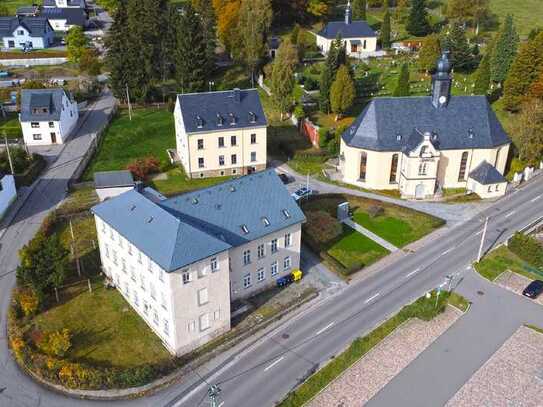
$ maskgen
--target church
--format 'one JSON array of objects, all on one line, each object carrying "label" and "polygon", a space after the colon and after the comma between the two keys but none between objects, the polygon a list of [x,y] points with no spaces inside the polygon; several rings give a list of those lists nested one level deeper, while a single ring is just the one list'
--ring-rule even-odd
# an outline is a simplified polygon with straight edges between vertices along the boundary
[{"label": "church", "polygon": [[340,151],[339,168],[344,182],[368,189],[379,190],[399,190],[403,198],[414,199],[432,199],[442,193],[444,189],[458,189],[465,188],[467,192],[477,193],[481,198],[495,198],[505,194],[507,182],[503,175],[506,167],[511,141],[492,109],[485,96],[451,96],[452,81],[451,64],[446,51],[438,61],[436,72],[432,78],[432,95],[420,97],[390,97],[373,99],[349,128],[342,134]]}]

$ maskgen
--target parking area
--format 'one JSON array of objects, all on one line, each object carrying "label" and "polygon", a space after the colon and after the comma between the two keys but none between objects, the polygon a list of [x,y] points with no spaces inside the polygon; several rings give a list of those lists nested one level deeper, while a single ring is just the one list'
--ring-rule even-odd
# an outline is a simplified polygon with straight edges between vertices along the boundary
[{"label": "parking area", "polygon": [[[506,271],[499,276],[494,282],[498,285],[519,295],[522,295],[523,290],[529,285],[532,280],[526,277],[514,272]],[[543,305],[543,295],[541,295],[534,301],[542,305]]]},{"label": "parking area", "polygon": [[525,407],[542,405],[541,396],[543,389],[543,334],[522,325],[504,344],[471,378],[455,395],[447,404],[448,407],[488,406],[499,407],[521,406]]}]

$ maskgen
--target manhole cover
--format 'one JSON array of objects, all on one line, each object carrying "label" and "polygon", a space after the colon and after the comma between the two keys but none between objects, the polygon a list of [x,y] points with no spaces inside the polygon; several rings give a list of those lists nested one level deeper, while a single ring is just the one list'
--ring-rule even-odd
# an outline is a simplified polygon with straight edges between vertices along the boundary
[{"label": "manhole cover", "polygon": [[281,335],[282,339],[287,339],[291,336],[289,334],[285,333],[284,333]]},{"label": "manhole cover", "polygon": [[478,293],[477,294],[481,296],[484,295],[484,292],[480,290],[476,292]]}]

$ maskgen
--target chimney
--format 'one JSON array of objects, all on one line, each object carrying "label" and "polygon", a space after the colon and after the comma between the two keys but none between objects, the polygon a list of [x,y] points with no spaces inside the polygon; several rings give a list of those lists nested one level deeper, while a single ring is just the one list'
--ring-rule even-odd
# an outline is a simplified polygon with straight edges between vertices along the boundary
[{"label": "chimney", "polygon": [[235,88],[233,91],[233,97],[234,103],[240,103],[241,101],[241,92],[239,88]]},{"label": "chimney", "polygon": [[349,0],[345,11],[345,24],[349,25],[350,24],[352,23],[352,12],[350,0]]}]

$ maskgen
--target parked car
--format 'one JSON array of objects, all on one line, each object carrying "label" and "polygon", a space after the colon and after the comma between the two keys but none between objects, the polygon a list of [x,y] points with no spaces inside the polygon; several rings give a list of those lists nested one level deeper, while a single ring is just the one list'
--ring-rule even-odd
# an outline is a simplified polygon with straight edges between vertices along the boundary
[{"label": "parked car", "polygon": [[291,195],[296,202],[305,197],[308,197],[313,194],[313,190],[312,192],[311,188],[305,187],[301,187],[293,193]]},{"label": "parked car", "polygon": [[522,294],[527,297],[532,299],[536,299],[543,291],[543,281],[539,280],[535,280],[530,283],[524,290]]},{"label": "parked car", "polygon": [[6,78],[10,75],[9,72],[5,71],[0,71],[0,78]]},{"label": "parked car", "polygon": [[284,173],[279,173],[278,175],[281,180],[283,183],[284,184],[288,184],[293,181],[293,178],[288,175]]}]

